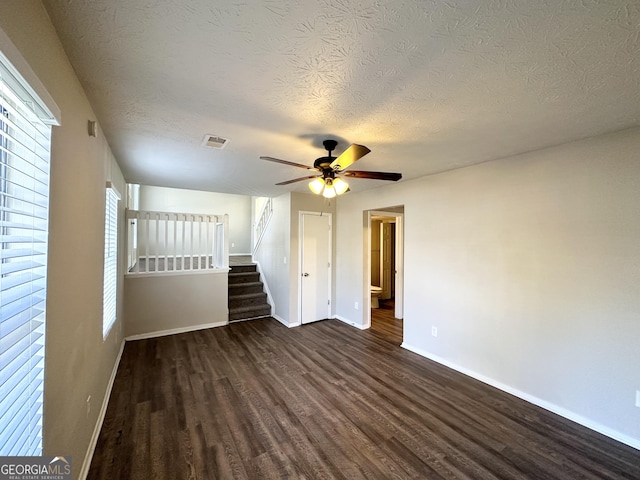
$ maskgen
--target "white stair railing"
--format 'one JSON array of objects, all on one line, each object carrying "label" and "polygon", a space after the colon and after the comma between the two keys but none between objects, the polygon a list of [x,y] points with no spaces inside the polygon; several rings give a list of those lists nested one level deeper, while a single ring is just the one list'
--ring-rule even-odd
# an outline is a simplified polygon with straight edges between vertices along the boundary
[{"label": "white stair railing", "polygon": [[264,204],[255,226],[254,233],[254,245],[252,251],[252,255],[257,251],[266,230],[266,228],[273,213],[273,202],[272,198],[267,198]]},{"label": "white stair railing", "polygon": [[127,274],[168,273],[228,269],[229,263],[228,228],[228,215],[199,214],[134,210],[127,210],[126,214],[130,252],[128,252],[133,264]]}]

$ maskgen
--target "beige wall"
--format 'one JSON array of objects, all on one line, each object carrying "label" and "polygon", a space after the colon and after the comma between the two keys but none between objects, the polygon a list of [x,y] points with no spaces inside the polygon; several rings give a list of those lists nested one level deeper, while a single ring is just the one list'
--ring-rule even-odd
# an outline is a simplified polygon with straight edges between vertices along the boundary
[{"label": "beige wall", "polygon": [[[634,406],[636,392],[639,388],[640,331],[640,128],[590,139],[342,197],[338,201],[337,250],[338,316],[364,325],[364,312],[354,309],[354,301],[361,301],[367,290],[363,280],[366,255],[362,247],[364,211],[390,205],[405,205],[405,295],[404,340],[406,346],[509,389],[640,448],[640,409]],[[438,327],[438,337],[431,336],[431,326]]]},{"label": "beige wall", "polygon": [[[252,197],[248,196],[201,191],[149,186],[141,185],[140,190],[140,210],[146,210],[185,213],[218,214],[229,214],[229,248],[230,254],[251,254],[251,221]],[[140,245],[144,245],[142,238]],[[145,253],[141,250],[141,254]]]},{"label": "beige wall", "polygon": [[278,320],[287,325],[294,320],[290,318],[290,267],[291,259],[290,255],[291,235],[291,193],[273,198],[273,213],[259,247],[254,256],[254,260],[258,262],[261,269],[262,279],[268,287],[274,304],[272,313]]},{"label": "beige wall", "polygon": [[127,320],[125,327],[125,336],[151,336],[151,334],[176,330],[193,330],[199,327],[221,326],[228,323],[228,276],[226,271],[216,272],[168,275],[131,275],[125,277],[125,316]]},{"label": "beige wall", "polygon": [[[323,197],[311,194],[293,192],[282,195],[273,199],[273,215],[266,230],[259,248],[254,257],[259,264],[275,305],[274,316],[287,325],[292,326],[300,324],[299,303],[299,282],[300,270],[299,259],[300,253],[299,230],[299,216],[302,211],[330,213],[333,217],[333,225],[335,226],[335,199],[328,203]],[[332,299],[335,298],[335,269],[332,280]],[[335,242],[335,227],[333,237]]]},{"label": "beige wall", "polygon": [[[87,136],[87,120],[97,120],[39,0],[3,0],[0,4],[0,27],[19,51],[61,110],[62,124],[53,128],[51,168],[47,314],[44,413],[44,453],[50,455],[72,455],[74,465],[74,478],[77,478],[88,448],[122,340],[122,275],[118,291],[118,319],[106,341],[102,337],[102,315],[105,193],[106,180],[112,180],[121,193],[125,193],[124,179],[100,130],[96,139]],[[87,398],[90,394],[92,398],[91,412],[87,414]],[[119,246],[122,254],[124,245],[122,231]]]}]

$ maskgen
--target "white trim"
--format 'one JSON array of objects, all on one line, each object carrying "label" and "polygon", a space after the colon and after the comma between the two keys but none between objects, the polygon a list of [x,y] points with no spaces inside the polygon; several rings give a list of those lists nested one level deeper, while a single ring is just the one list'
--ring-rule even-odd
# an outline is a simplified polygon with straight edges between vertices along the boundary
[{"label": "white trim", "polygon": [[229,321],[220,321],[222,322],[217,322],[202,324],[159,331],[137,334],[125,337],[125,341],[131,341],[154,338],[159,337],[183,333],[218,327],[229,325]]},{"label": "white trim", "polygon": [[401,347],[475,379],[519,398],[558,415],[627,445],[640,450],[640,440],[598,423],[564,408],[509,386],[466,368],[458,365],[422,349],[403,342]]},{"label": "white trim", "polygon": [[[267,302],[271,307],[273,314],[275,311],[275,303],[272,296],[267,282],[266,277],[263,273],[261,266],[259,262],[253,259],[253,256],[252,261],[256,266],[257,271],[260,275],[260,280],[263,284],[263,289],[267,296]],[[275,319],[275,314],[273,315]]]},{"label": "white trim", "polygon": [[251,257],[253,255],[250,253],[230,253],[229,256],[247,256]]},{"label": "white trim", "polygon": [[404,300],[404,213],[381,210],[366,210],[366,226],[364,230],[364,239],[365,249],[363,261],[364,271],[363,270],[364,290],[362,302],[363,310],[363,319],[366,325],[371,325],[371,293],[370,289],[371,283],[371,224],[372,216],[381,216],[391,218],[395,218],[396,230],[396,255],[395,259],[396,267],[396,288],[394,294],[396,299],[396,303],[394,313],[394,317],[398,319],[403,318]]},{"label": "white trim", "polygon": [[282,318],[278,315],[272,314],[271,317],[275,319],[279,322],[281,323],[288,328],[291,328],[300,326],[302,324],[299,322],[295,322],[291,323],[287,322]]},{"label": "white trim", "polygon": [[101,408],[90,440],[89,447],[86,453],[79,476],[79,480],[85,480],[88,474],[91,463],[106,414],[107,409],[114,382],[123,352],[124,350],[125,342],[124,339],[121,343],[119,351],[109,380]]},{"label": "white trim", "polygon": [[228,274],[231,268],[224,267],[226,268],[213,269],[215,268],[205,269],[183,270],[166,271],[148,272],[126,272],[125,275],[128,278],[145,278],[159,276],[165,277],[189,275],[218,274]]},{"label": "white trim", "polygon": [[228,321],[229,325],[231,324],[238,323],[260,319],[269,318],[271,317],[270,313],[269,315],[261,315],[253,317],[243,318],[231,320]]},{"label": "white trim", "polygon": [[106,188],[113,190],[119,202],[122,198],[122,196],[121,194],[115,185],[115,184],[110,181],[107,181],[106,184]]},{"label": "white trim", "polygon": [[338,320],[358,329],[363,330],[370,328],[370,322],[367,326],[367,324],[358,324],[352,321],[338,315],[334,315],[334,317],[333,318]]},{"label": "white trim", "polygon": [[61,111],[56,103],[30,66],[2,28],[0,28],[0,52],[11,64],[24,79],[28,84],[31,89],[53,117],[53,121],[45,122],[46,123],[56,125],[61,125]]}]

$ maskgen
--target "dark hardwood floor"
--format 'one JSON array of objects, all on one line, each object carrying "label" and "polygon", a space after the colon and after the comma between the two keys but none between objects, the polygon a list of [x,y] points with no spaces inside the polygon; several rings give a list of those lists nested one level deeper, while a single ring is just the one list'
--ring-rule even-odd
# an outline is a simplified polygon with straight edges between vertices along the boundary
[{"label": "dark hardwood floor", "polygon": [[[640,479],[640,452],[398,347],[397,323],[389,325],[376,321],[369,331],[360,331],[333,319],[290,329],[268,318],[206,330],[127,343],[116,378],[108,410],[89,473],[88,479],[283,479],[442,479]],[[373,317],[384,316],[384,308]]]},{"label": "dark hardwood floor", "polygon": [[403,320],[394,318],[395,310],[395,304],[393,300],[379,300],[379,308],[375,309],[371,309],[371,332],[375,332],[394,344],[398,346],[402,344],[403,338]]}]

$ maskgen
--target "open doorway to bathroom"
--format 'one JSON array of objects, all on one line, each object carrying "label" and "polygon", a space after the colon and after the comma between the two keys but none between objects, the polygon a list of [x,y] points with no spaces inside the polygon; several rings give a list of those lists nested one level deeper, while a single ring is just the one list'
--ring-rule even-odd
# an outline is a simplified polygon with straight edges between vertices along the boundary
[{"label": "open doorway to bathroom", "polygon": [[403,311],[403,261],[403,231],[404,207],[396,206],[367,212],[367,224],[366,233],[368,257],[365,279],[369,279],[369,294],[363,303],[368,305],[369,324],[372,330],[379,333],[398,345],[402,343]]}]

